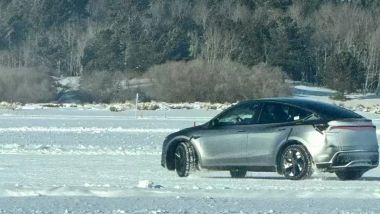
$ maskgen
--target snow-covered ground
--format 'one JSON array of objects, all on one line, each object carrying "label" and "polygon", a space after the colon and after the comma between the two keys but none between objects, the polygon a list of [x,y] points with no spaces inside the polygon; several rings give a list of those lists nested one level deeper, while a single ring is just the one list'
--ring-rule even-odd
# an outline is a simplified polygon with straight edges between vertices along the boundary
[{"label": "snow-covered ground", "polygon": [[[302,181],[289,181],[274,173],[249,173],[246,179],[231,179],[227,172],[210,172],[204,171],[196,173],[187,178],[178,178],[174,172],[169,172],[160,166],[161,143],[167,134],[182,128],[205,122],[219,112],[214,110],[173,110],[141,111],[136,115],[136,111],[112,112],[105,110],[83,110],[75,108],[58,109],[0,110],[0,213],[380,213],[380,169],[369,171],[361,181],[338,181],[334,174],[317,173],[310,179]],[[373,118],[380,128],[380,115],[365,113],[369,117]]]},{"label": "snow-covered ground", "polygon": [[[135,101],[127,101],[123,103],[101,104],[81,103],[82,98],[78,90],[79,86],[79,78],[75,77],[65,78],[56,81],[59,86],[59,98],[53,103],[48,103],[26,104],[16,103],[0,102],[0,109],[25,110],[47,109],[58,108],[75,108],[81,110],[109,110],[115,112],[127,111],[136,109]],[[345,96],[349,99],[345,101],[333,100],[330,98],[337,92],[333,90],[321,87],[316,87],[301,85],[296,85],[292,87],[293,97],[316,100],[342,106],[349,109],[380,114],[380,96],[372,93],[364,94],[348,94]],[[184,103],[171,103],[151,101],[152,102],[139,102],[137,108],[140,110],[159,110],[182,109],[211,110],[223,110],[234,104],[228,103],[212,103],[206,102]]]},{"label": "snow-covered ground", "polygon": [[[322,173],[315,173],[311,179],[300,181],[289,181],[274,173],[249,173],[246,179],[231,179],[228,172],[198,172],[187,178],[180,178],[160,166],[161,144],[166,135],[177,130],[206,122],[230,104],[187,103],[181,104],[153,103],[142,104],[144,109],[161,109],[154,111],[134,111],[133,104],[116,104],[112,105],[96,104],[81,105],[71,104],[31,104],[25,105],[0,103],[0,213],[380,213],[380,169],[371,170],[359,181],[339,181],[334,174]],[[371,113],[380,105],[380,99],[372,95],[350,95],[353,99],[343,104],[347,106],[363,110],[360,114],[372,119],[380,129],[380,114]],[[304,86],[295,86],[295,96],[327,102],[333,102],[328,97],[335,92],[328,89]],[[78,81],[70,81],[61,83],[70,88],[70,84]],[[116,110],[121,112],[110,112],[112,106]]]}]

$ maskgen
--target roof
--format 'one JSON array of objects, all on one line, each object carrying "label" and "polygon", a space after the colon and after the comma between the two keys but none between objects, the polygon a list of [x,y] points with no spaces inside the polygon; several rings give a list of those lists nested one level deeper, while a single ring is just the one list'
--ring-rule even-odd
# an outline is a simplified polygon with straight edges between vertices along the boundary
[{"label": "roof", "polygon": [[312,111],[326,118],[327,119],[332,119],[355,118],[361,118],[363,117],[359,115],[352,111],[339,106],[323,102],[306,99],[298,98],[285,97],[280,97],[278,98],[267,98],[255,100],[253,100],[242,102],[244,103],[246,102],[259,101],[274,102],[286,104],[295,106]]}]

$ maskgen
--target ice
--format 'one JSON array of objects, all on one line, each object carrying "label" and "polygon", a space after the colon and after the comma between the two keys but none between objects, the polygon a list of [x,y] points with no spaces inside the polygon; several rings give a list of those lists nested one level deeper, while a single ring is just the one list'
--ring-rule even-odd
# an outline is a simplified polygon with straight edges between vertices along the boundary
[{"label": "ice", "polygon": [[[166,135],[177,130],[206,122],[221,111],[204,109],[143,111],[136,118],[135,111],[112,112],[107,109],[84,109],[67,107],[69,108],[34,108],[13,110],[1,109],[0,115],[0,213],[164,213],[372,213],[380,213],[380,186],[380,169],[370,170],[360,181],[340,182],[333,173],[315,173],[311,179],[300,181],[290,181],[275,173],[259,173],[249,172],[245,179],[232,179],[228,172],[208,171],[204,170],[196,173],[187,178],[179,178],[176,173],[162,168],[160,164],[161,145]],[[359,112],[373,120],[375,124],[380,127],[379,116],[368,112]]]}]

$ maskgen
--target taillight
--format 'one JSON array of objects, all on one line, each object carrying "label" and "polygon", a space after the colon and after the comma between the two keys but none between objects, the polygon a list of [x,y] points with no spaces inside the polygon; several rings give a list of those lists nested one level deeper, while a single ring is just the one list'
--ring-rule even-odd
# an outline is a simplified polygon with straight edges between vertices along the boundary
[{"label": "taillight", "polygon": [[336,129],[352,130],[363,129],[372,128],[376,129],[376,126],[372,125],[351,125],[349,126],[333,126],[332,125],[331,130]]},{"label": "taillight", "polygon": [[328,125],[326,124],[315,124],[313,125],[316,130],[321,133],[323,133],[323,131],[325,131],[328,127]]}]

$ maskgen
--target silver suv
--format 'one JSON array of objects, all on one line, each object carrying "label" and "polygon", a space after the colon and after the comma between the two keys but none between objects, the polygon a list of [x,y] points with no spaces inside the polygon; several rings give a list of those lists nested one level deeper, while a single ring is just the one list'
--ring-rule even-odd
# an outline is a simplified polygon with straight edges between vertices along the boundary
[{"label": "silver suv", "polygon": [[248,101],[242,102],[224,111],[205,124],[200,126],[185,129],[169,135],[163,143],[162,158],[162,166],[170,170],[175,170],[180,177],[187,177],[192,170],[204,168],[211,170],[229,170],[232,177],[240,178],[245,177],[247,171],[266,172],[276,172],[284,175],[287,179],[298,180],[311,176],[314,166],[322,171],[333,172],[342,180],[351,180],[360,178],[365,172],[378,166],[379,159],[378,144],[376,136],[376,128],[371,121],[351,111],[334,105],[308,100],[292,98],[275,98]]}]

